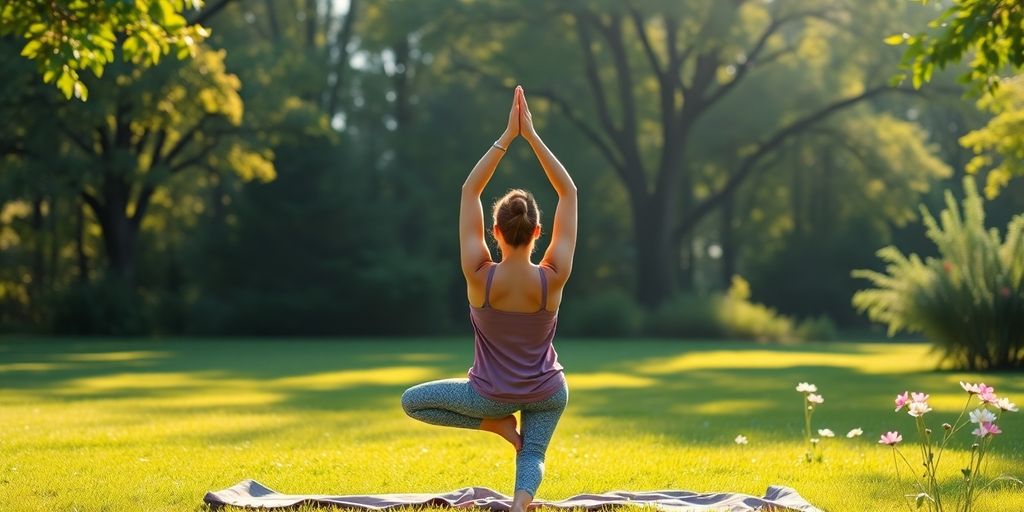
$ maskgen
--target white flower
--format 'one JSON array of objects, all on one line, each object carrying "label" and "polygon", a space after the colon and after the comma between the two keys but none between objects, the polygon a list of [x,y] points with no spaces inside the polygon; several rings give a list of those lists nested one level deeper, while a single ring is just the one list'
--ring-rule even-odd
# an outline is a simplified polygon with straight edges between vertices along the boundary
[{"label": "white flower", "polygon": [[818,429],[818,432],[820,436],[825,437],[830,437],[828,438],[835,437],[835,436],[834,432],[830,429],[824,428],[826,429]]},{"label": "white flower", "polygon": [[796,388],[796,390],[800,392],[815,393],[817,392],[817,387],[813,384],[805,382],[800,382]]},{"label": "white flower", "polygon": [[995,404],[999,408],[1005,411],[1018,412],[1018,408],[1015,404],[1010,402],[1008,398],[1004,397],[998,399]]},{"label": "white flower", "polygon": [[908,407],[908,414],[915,417],[919,417],[932,410],[926,402],[919,402],[915,401],[910,403]]},{"label": "white flower", "polygon": [[824,402],[823,396],[812,393],[809,393],[806,398],[808,402],[820,404]]},{"label": "white flower", "polygon": [[739,445],[744,445],[748,444],[748,440],[746,436],[742,435],[737,435],[735,439],[734,440],[735,443]]},{"label": "white flower", "polygon": [[862,429],[858,427],[853,429],[848,432],[846,436],[849,438],[852,438],[860,436],[864,433]]},{"label": "white flower", "polygon": [[996,421],[996,416],[992,412],[987,409],[983,408],[979,408],[969,413],[970,421],[973,423],[990,423]]}]

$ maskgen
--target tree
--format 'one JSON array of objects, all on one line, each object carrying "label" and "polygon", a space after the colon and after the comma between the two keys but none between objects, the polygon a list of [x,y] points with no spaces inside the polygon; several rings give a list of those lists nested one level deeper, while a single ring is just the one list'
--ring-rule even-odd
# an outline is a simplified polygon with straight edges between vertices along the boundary
[{"label": "tree", "polygon": [[48,90],[29,86],[22,89],[24,97],[13,101],[9,111],[28,110],[51,129],[23,129],[11,143],[22,150],[21,159],[45,158],[57,151],[64,164],[44,171],[59,174],[74,187],[101,227],[110,274],[130,284],[134,279],[138,234],[153,199],[176,175],[191,169],[205,169],[236,173],[246,179],[270,180],[274,177],[273,156],[257,136],[240,129],[243,108],[238,78],[224,69],[224,51],[199,46],[195,58],[184,61],[166,61],[145,70],[118,63],[110,66],[115,69],[93,83],[94,95],[88,105],[56,102]]},{"label": "tree", "polygon": [[[675,291],[678,254],[701,220],[728,203],[743,183],[759,170],[761,163],[795,135],[811,129],[833,115],[892,90],[884,84],[870,85],[871,70],[852,60],[860,69],[844,76],[845,82],[815,103],[802,102],[737,150],[728,170],[705,180],[691,158],[694,136],[740,85],[780,64],[826,26],[849,24],[852,14],[839,2],[700,2],[664,4],[649,2],[604,2],[595,7],[579,3],[545,14],[556,25],[551,33],[575,35],[577,52],[564,62],[582,61],[582,70],[568,69],[569,74],[583,77],[582,88],[576,88],[564,69],[550,73],[559,79],[541,78],[542,87],[533,86],[532,92],[549,100],[603,156],[625,187],[630,200],[637,271],[636,296],[650,308]],[[594,108],[587,109],[583,99],[589,96]],[[549,42],[545,52],[558,52]],[[536,40],[534,24],[527,29]],[[536,22],[537,15],[524,20]]]},{"label": "tree", "polygon": [[[969,53],[973,53],[970,71],[962,75],[962,81],[971,84],[976,93],[983,91],[993,92],[999,82],[998,75],[1008,67],[1019,69],[1024,65],[1024,3],[1010,0],[955,0],[942,13],[927,25],[934,33],[925,32],[894,34],[885,39],[887,43],[897,45],[903,44],[907,46],[903,59],[903,68],[910,74],[915,88],[930,80],[935,70],[960,61]],[[923,4],[941,5],[931,0],[919,0]],[[897,79],[902,80],[906,75],[899,75]]]},{"label": "tree", "polygon": [[988,198],[995,198],[1014,176],[1024,176],[1024,77],[1017,77],[1004,83],[998,89],[988,92],[979,99],[977,104],[979,109],[988,111],[995,115],[983,127],[972,131],[961,138],[960,143],[974,152],[975,156],[967,163],[966,170],[970,173],[976,173],[987,169],[985,192]]},{"label": "tree", "polygon": [[[108,2],[81,1],[57,2],[46,0],[21,0],[6,3],[0,11],[0,36],[14,34],[27,40],[21,51],[21,55],[35,62],[45,83],[54,82],[67,99],[73,97],[86,101],[89,91],[80,74],[85,69],[91,70],[96,77],[102,77],[105,68],[115,60],[115,54],[120,53],[124,60],[140,66],[156,65],[162,57],[174,51],[179,59],[197,55],[199,45],[209,35],[209,31],[198,23],[218,11],[231,0],[219,0],[202,12],[203,0],[136,0]],[[195,14],[191,22],[185,18],[188,10]]]}]

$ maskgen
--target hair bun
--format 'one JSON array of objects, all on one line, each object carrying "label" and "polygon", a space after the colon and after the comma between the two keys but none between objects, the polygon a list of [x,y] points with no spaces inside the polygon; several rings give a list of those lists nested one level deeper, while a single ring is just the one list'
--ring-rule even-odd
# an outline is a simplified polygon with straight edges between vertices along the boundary
[{"label": "hair bun", "polygon": [[525,215],[527,214],[528,206],[526,200],[521,196],[517,196],[510,199],[510,206],[511,212],[514,216]]}]

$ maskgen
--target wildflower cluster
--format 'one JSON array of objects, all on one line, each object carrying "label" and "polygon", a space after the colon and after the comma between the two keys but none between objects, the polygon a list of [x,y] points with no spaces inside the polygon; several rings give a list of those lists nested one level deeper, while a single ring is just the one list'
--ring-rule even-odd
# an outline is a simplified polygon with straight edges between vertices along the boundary
[{"label": "wildflower cluster", "polygon": [[[921,478],[917,478],[917,471],[896,446],[904,439],[898,431],[887,432],[880,437],[879,444],[891,446],[898,479],[900,474],[899,456],[915,478],[915,486],[918,492],[914,495],[917,508],[926,505],[928,510],[936,512],[951,510],[970,512],[981,475],[982,463],[995,436],[1003,433],[997,424],[1001,412],[1018,412],[1018,407],[1007,398],[997,396],[993,388],[983,383],[976,384],[960,382],[961,388],[969,394],[958,419],[953,424],[942,423],[943,433],[940,440],[933,437],[933,431],[926,423],[924,416],[933,410],[928,404],[929,394],[913,392],[904,392],[896,396],[894,403],[896,412],[904,410],[915,419],[915,424],[919,435],[922,464],[926,470]],[[944,504],[937,476],[938,468],[945,448],[956,432],[970,425],[974,425],[972,432],[976,439],[971,446],[971,457],[966,467],[960,470],[964,477],[961,496],[954,509],[948,508],[949,503]],[[967,413],[975,396],[979,402],[975,409]],[[1013,479],[1005,476],[998,479]]]}]

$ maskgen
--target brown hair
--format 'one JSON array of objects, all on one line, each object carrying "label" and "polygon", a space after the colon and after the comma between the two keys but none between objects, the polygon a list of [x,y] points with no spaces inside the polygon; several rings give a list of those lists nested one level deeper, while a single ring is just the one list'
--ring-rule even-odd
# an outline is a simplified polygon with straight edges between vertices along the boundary
[{"label": "brown hair", "polygon": [[506,243],[513,247],[518,247],[530,243],[533,239],[534,230],[540,223],[540,210],[532,194],[526,190],[518,189],[510,189],[506,194],[495,202],[493,208],[494,223],[500,231]]}]

